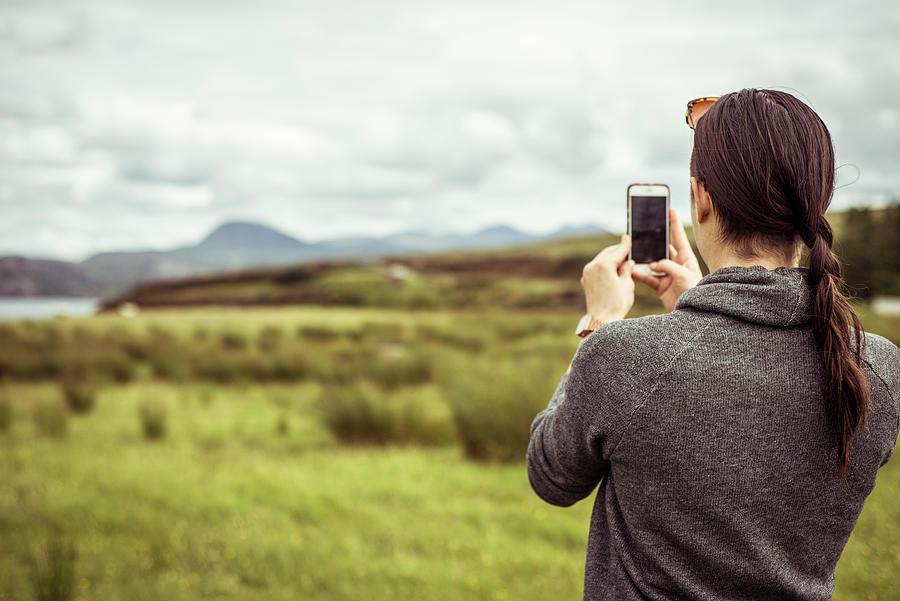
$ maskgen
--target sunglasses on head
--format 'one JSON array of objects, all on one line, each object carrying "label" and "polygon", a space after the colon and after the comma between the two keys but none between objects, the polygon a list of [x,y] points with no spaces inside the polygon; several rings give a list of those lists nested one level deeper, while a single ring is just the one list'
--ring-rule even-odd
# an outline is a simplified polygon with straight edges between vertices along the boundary
[{"label": "sunglasses on head", "polygon": [[720,97],[703,97],[689,101],[687,105],[686,116],[685,116],[688,127],[694,129],[699,120]]}]

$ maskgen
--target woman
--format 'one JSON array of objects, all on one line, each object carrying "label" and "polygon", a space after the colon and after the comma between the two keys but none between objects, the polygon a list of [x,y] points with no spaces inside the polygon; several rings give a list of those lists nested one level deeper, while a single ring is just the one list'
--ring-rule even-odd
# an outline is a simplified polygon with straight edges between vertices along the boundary
[{"label": "woman", "polygon": [[[674,210],[670,215],[674,256],[650,267],[667,275],[657,278],[633,272],[628,257],[629,239],[604,250],[585,267],[582,281],[589,313],[600,326],[585,338],[546,409],[534,419],[527,458],[529,478],[536,493],[550,504],[567,506],[589,495],[600,482],[590,525],[584,589],[584,599],[831,599],[837,562],[881,466],[890,458],[900,428],[900,350],[881,336],[862,333],[856,314],[840,291],[840,267],[831,250],[832,232],[824,214],[833,193],[834,159],[830,133],[811,108],[786,93],[767,90],[744,90],[719,98],[697,122],[691,164],[692,219],[698,250],[712,273],[703,278]],[[623,320],[633,302],[634,278],[656,289],[669,314]],[[802,246],[809,247],[809,267],[798,267]]]}]

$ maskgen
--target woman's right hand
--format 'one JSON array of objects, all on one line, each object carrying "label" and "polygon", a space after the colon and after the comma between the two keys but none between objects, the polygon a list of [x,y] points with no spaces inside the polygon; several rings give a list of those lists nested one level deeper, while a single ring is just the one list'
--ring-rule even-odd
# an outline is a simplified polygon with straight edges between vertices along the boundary
[{"label": "woman's right hand", "polygon": [[669,227],[673,244],[669,246],[671,259],[665,259],[649,264],[650,269],[666,274],[662,276],[656,276],[632,271],[632,278],[645,284],[654,289],[663,303],[667,311],[673,311],[679,296],[686,290],[697,284],[702,277],[698,262],[689,243],[683,226],[678,219],[674,208],[670,208],[669,215]]}]

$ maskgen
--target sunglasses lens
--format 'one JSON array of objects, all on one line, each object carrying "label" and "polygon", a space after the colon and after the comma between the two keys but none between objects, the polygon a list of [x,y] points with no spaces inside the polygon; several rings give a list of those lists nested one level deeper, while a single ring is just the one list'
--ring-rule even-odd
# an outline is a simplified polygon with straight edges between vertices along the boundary
[{"label": "sunglasses lens", "polygon": [[691,104],[689,108],[690,117],[692,122],[692,127],[696,125],[699,120],[709,109],[715,101],[711,99],[707,100],[703,100],[697,101]]}]

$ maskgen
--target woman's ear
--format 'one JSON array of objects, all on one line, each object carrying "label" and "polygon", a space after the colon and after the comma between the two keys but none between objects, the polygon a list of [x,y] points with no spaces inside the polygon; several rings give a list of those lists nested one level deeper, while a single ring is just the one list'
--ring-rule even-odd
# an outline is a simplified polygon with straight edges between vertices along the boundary
[{"label": "woman's ear", "polygon": [[698,223],[704,223],[708,218],[712,210],[712,204],[710,196],[707,191],[704,184],[700,183],[695,177],[691,177],[690,180],[692,199],[695,205],[696,216]]}]

